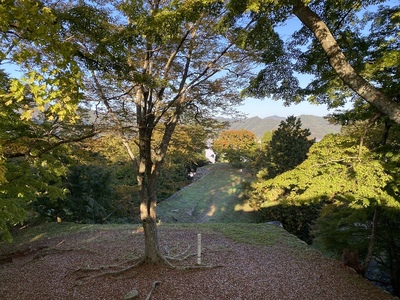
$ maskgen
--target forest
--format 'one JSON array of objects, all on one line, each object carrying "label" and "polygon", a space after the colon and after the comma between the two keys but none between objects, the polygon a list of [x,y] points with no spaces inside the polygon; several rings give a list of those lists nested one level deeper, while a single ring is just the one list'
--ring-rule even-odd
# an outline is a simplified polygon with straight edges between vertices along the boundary
[{"label": "forest", "polygon": [[[157,237],[157,204],[191,182],[187,174],[208,163],[203,152],[211,144],[219,160],[250,172],[254,179],[242,184],[246,196],[258,214],[257,222],[279,220],[287,230],[310,244],[318,244],[344,260],[360,274],[367,277],[370,265],[387,277],[372,279],[388,287],[393,294],[400,296],[400,70],[400,9],[393,1],[373,0],[349,1],[191,0],[51,1],[5,0],[0,5],[0,232],[2,240],[13,242],[12,229],[20,226],[50,222],[102,223],[139,223],[143,226],[145,243],[143,261],[152,264],[165,262]],[[306,101],[338,109],[326,117],[331,123],[343,126],[340,133],[327,135],[320,141],[315,141],[299,119],[292,116],[281,122],[278,129],[265,132],[260,140],[251,132],[244,130],[229,130],[229,124],[219,121],[221,117],[242,118],[235,107],[247,97],[282,100],[288,105]],[[302,24],[290,35],[281,32],[294,18]],[[305,86],[298,78],[306,74],[310,80]],[[340,109],[349,104],[351,109]]]}]

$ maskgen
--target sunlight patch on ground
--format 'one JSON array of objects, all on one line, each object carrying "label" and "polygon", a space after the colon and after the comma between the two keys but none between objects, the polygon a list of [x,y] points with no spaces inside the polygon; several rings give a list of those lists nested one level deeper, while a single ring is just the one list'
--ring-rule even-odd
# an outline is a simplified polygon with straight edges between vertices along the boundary
[{"label": "sunlight patch on ground", "polygon": [[44,237],[46,235],[43,233],[38,235],[37,235],[31,239],[30,238],[30,242],[32,242],[40,239]]},{"label": "sunlight patch on ground", "polygon": [[244,204],[236,204],[234,208],[235,211],[252,212],[256,210],[250,206],[249,203],[245,202]]},{"label": "sunlight patch on ground", "polygon": [[85,242],[92,242],[100,238],[100,234],[98,234],[94,236],[85,240]]},{"label": "sunlight patch on ground", "polygon": [[215,204],[212,204],[209,211],[206,215],[209,217],[213,216],[216,211],[216,207],[217,208]]}]

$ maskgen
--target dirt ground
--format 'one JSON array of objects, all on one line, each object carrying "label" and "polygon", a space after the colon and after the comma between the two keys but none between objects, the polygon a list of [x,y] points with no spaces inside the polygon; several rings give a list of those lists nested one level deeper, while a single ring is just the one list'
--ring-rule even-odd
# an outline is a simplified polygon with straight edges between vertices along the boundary
[{"label": "dirt ground", "polygon": [[[203,232],[190,229],[159,229],[159,237],[162,250],[168,257],[187,258],[183,260],[170,260],[171,264],[182,268],[175,268],[165,265],[143,265],[118,273],[132,264],[140,257],[143,246],[143,233],[140,229],[100,230],[75,233],[61,237],[41,239],[24,244],[23,248],[16,249],[7,253],[0,253],[0,299],[6,300],[67,299],[123,299],[128,292],[136,290],[139,296],[134,299],[146,299],[154,282],[158,283],[151,296],[151,300],[182,299],[188,300],[215,299],[284,299],[387,300],[395,298],[376,287],[336,260],[324,258],[316,251],[297,251],[277,245],[269,246],[259,246],[236,242],[225,237],[220,233],[208,230]],[[196,245],[198,232],[202,233],[202,268],[197,268]]]}]

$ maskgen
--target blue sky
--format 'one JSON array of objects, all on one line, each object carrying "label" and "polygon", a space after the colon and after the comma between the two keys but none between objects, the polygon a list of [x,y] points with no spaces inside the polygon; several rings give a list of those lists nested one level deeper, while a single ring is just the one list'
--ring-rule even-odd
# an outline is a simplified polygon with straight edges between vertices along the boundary
[{"label": "blue sky", "polygon": [[291,106],[287,107],[284,106],[282,101],[278,101],[267,99],[262,100],[256,99],[251,98],[244,101],[242,106],[238,106],[237,109],[245,114],[249,117],[257,116],[263,118],[270,116],[276,115],[282,117],[286,117],[292,115],[297,116],[305,114],[312,115],[320,116],[324,116],[330,113],[334,113],[334,110],[328,110],[326,105],[313,105],[307,102],[303,102],[299,104],[292,104]]}]

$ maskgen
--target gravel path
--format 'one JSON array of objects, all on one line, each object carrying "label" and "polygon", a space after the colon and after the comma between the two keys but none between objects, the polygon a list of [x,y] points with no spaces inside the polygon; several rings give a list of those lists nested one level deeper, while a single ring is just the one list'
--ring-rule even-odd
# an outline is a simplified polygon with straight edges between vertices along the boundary
[{"label": "gravel path", "polygon": [[[27,244],[25,251],[14,252],[10,260],[3,260],[0,266],[0,300],[26,300],[88,299],[105,300],[121,299],[130,291],[134,289],[140,294],[136,299],[145,299],[154,281],[160,282],[152,295],[151,300],[157,300],[246,299],[278,299],[381,300],[396,299],[377,288],[338,261],[325,258],[312,249],[283,247],[278,244],[271,246],[259,246],[235,242],[218,233],[209,230],[202,233],[202,262],[211,268],[181,270],[173,269],[164,265],[135,267],[119,276],[106,275],[98,276],[107,269],[100,269],[101,266],[119,266],[106,272],[127,266],[123,262],[140,257],[143,246],[143,233],[139,230],[99,230],[90,232],[77,233],[63,237],[47,239]],[[196,232],[188,229],[160,229],[159,234],[162,249],[170,255],[182,256],[196,252]],[[176,264],[182,266],[193,266],[197,263],[194,255]]]}]

